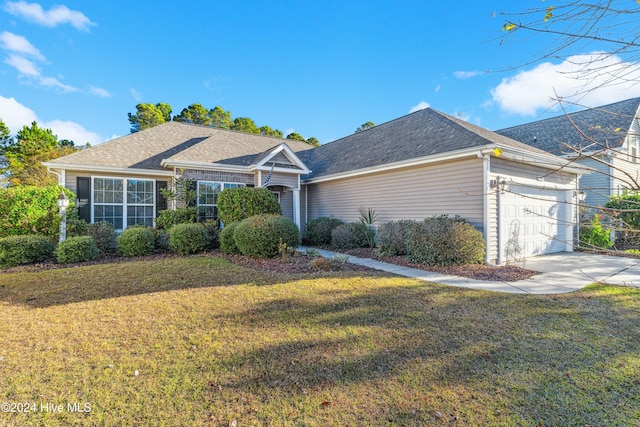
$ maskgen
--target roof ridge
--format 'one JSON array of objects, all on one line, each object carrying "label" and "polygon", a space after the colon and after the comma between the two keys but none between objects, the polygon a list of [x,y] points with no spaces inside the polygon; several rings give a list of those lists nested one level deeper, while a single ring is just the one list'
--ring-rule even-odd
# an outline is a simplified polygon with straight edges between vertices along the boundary
[{"label": "roof ridge", "polygon": [[495,131],[505,131],[523,126],[529,125],[535,123],[540,123],[565,117],[569,116],[570,117],[581,114],[591,111],[598,111],[614,115],[618,115],[618,114],[607,110],[609,107],[633,101],[637,102],[638,106],[640,106],[640,97],[635,97],[624,100],[615,102],[600,106],[592,107],[585,108],[578,111],[568,113],[560,114],[554,116],[519,124],[519,125],[510,126],[505,128],[498,129]]}]

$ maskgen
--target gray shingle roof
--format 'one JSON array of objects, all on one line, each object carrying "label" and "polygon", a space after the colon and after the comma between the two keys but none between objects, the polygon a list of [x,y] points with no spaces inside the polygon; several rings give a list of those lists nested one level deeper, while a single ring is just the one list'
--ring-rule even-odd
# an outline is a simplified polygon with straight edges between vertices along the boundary
[{"label": "gray shingle roof", "polygon": [[161,161],[166,160],[192,161],[218,163],[243,166],[253,164],[254,160],[265,152],[283,143],[287,144],[292,151],[297,152],[314,148],[303,142],[243,133],[177,122],[169,122],[146,130],[124,136],[51,161],[50,164],[72,164],[77,165],[162,170]]},{"label": "gray shingle roof", "polygon": [[429,108],[427,108],[332,142],[302,153],[299,156],[313,172],[305,178],[314,178],[356,170],[459,150],[496,144],[547,154],[547,153],[467,122]]},{"label": "gray shingle roof", "polygon": [[[605,147],[615,148],[620,146],[631,126],[640,104],[640,98],[631,99],[595,108],[559,116],[495,131],[500,134],[558,155],[574,153],[567,145],[594,150],[599,150]],[[598,142],[595,145],[589,138],[593,139]],[[588,137],[581,135],[580,130]]]}]

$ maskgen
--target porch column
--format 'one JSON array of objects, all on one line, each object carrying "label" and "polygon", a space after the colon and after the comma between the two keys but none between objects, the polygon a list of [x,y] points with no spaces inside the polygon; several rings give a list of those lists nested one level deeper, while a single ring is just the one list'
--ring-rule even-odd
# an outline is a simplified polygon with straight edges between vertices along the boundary
[{"label": "porch column", "polygon": [[293,219],[294,223],[298,226],[299,230],[301,228],[300,219],[300,190],[298,189],[294,189],[293,192]]}]

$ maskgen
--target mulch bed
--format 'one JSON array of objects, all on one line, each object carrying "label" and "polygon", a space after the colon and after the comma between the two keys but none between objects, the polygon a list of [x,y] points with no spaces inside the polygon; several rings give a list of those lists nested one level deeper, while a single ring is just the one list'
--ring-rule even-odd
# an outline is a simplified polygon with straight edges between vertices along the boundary
[{"label": "mulch bed", "polygon": [[464,277],[476,280],[499,281],[515,281],[529,278],[539,273],[516,266],[511,265],[503,266],[492,266],[477,264],[472,264],[456,266],[431,266],[427,267],[420,264],[410,262],[406,256],[395,256],[378,258],[374,249],[368,248],[361,248],[347,251],[347,254],[358,257],[375,259],[393,264],[435,272],[442,274],[452,275]]},{"label": "mulch bed", "polygon": [[[239,255],[226,255],[219,251],[213,251],[210,256],[223,258],[237,264],[263,271],[278,273],[294,274],[311,273],[325,271],[340,271],[367,272],[376,271],[368,267],[334,260],[324,259],[318,256],[295,252],[287,261],[280,258],[262,259]],[[384,262],[450,275],[465,277],[477,280],[502,281],[515,281],[529,278],[538,273],[515,266],[503,266],[497,267],[484,265],[440,266],[426,267],[419,264],[412,263],[404,256],[378,258],[374,250],[367,248],[345,251],[346,254],[359,257],[377,259]],[[1,273],[34,272],[53,269],[74,267],[97,264],[114,263],[120,263],[136,261],[178,257],[178,255],[166,253],[130,258],[112,255],[103,257],[91,262],[72,264],[58,264],[54,262],[48,262],[9,268],[0,271]],[[336,250],[332,248],[325,248],[331,250]]]}]

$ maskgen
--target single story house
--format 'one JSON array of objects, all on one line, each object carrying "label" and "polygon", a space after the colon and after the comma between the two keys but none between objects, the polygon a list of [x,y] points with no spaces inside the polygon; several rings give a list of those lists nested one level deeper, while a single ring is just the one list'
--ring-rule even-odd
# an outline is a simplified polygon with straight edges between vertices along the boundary
[{"label": "single story house", "polygon": [[120,229],[138,223],[152,223],[158,211],[167,207],[158,190],[167,185],[172,177],[181,176],[195,182],[198,203],[215,216],[216,195],[225,188],[241,185],[270,188],[279,198],[283,213],[302,228],[309,220],[323,216],[334,216],[346,221],[357,221],[360,208],[374,208],[382,222],[403,219],[422,219],[428,216],[446,214],[463,216],[483,232],[487,242],[486,262],[501,264],[511,259],[573,249],[578,176],[586,171],[557,156],[432,109],[425,109],[315,148],[301,142],[253,135],[175,122],[171,122],[129,135],[44,163],[59,178],[59,182],[76,193],[81,216],[91,222],[107,220]]},{"label": "single story house", "polygon": [[639,187],[640,179],[640,98],[634,98],[620,102],[516,126],[496,131],[497,133],[562,157],[593,169],[593,173],[582,176],[579,181],[581,192],[585,194],[584,205],[588,207],[596,207],[603,206],[611,196],[621,195],[627,190]]}]

